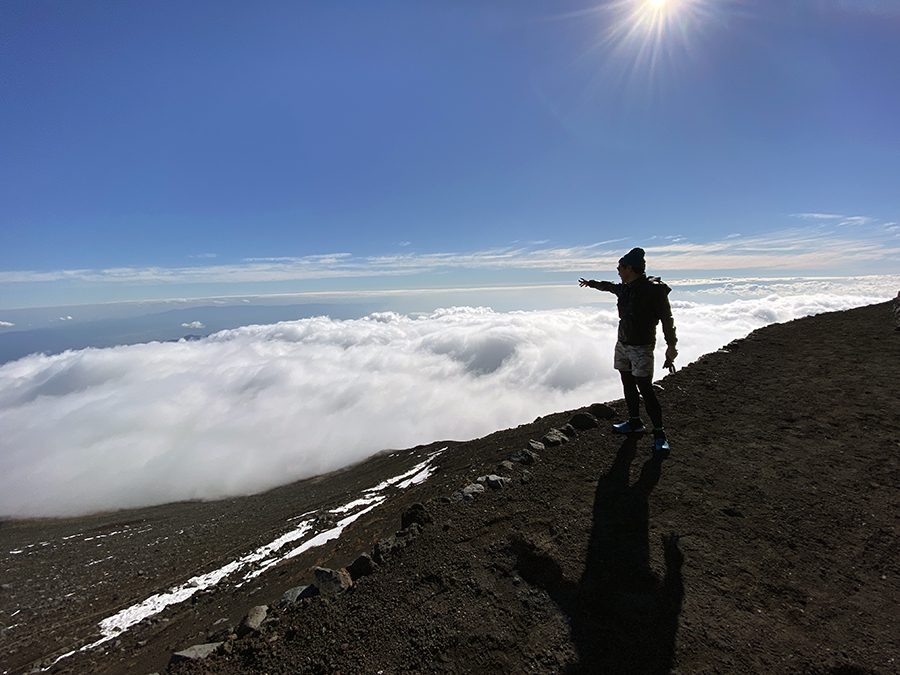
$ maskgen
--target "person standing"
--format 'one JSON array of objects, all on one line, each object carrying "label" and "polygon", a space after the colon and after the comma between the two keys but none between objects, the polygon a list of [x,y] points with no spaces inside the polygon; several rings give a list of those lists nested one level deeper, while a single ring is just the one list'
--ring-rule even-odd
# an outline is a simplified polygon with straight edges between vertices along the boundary
[{"label": "person standing", "polygon": [[642,398],[653,427],[655,452],[667,453],[670,449],[663,424],[662,410],[652,386],[657,323],[661,323],[667,347],[665,367],[674,373],[674,360],[677,356],[677,337],[668,297],[671,289],[657,277],[648,277],[646,273],[645,251],[635,247],[619,260],[617,270],[622,283],[579,279],[580,286],[616,294],[619,318],[618,337],[615,349],[614,368],[620,372],[629,417],[628,421],[613,425],[618,433],[641,433],[645,431],[640,415],[640,399]]}]

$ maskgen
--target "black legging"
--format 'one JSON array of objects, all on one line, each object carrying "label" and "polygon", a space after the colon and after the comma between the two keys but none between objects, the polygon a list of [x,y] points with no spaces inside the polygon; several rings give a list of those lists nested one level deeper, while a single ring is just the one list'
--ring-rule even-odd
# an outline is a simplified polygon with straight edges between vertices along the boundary
[{"label": "black legging", "polygon": [[625,399],[630,417],[635,418],[639,417],[640,407],[640,398],[643,397],[645,406],[654,428],[659,429],[663,428],[661,406],[652,387],[651,377],[636,377],[629,371],[620,371],[624,392]]}]

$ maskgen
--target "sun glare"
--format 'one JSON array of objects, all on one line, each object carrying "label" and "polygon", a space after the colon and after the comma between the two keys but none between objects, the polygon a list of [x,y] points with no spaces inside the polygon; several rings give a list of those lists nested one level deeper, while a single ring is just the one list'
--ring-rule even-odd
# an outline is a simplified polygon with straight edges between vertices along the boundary
[{"label": "sun glare", "polygon": [[603,43],[612,48],[617,59],[621,59],[623,64],[630,63],[629,69],[634,76],[643,71],[650,75],[651,79],[661,75],[666,67],[678,67],[678,62],[688,55],[699,33],[715,14],[729,4],[732,0],[723,0],[714,4],[713,0],[615,0],[603,6],[603,14],[608,18]]}]

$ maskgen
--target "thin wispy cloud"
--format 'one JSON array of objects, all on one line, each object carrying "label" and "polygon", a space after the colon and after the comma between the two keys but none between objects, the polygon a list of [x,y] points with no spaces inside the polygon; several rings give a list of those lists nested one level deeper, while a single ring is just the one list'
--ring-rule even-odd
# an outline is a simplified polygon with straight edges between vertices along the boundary
[{"label": "thin wispy cloud", "polygon": [[807,220],[832,221],[839,221],[835,224],[839,226],[852,225],[864,225],[877,222],[876,219],[865,216],[848,216],[836,214],[812,213],[797,213],[790,216]]},{"label": "thin wispy cloud", "polygon": [[[42,272],[22,271],[0,272],[0,284],[77,281],[98,284],[191,284],[254,283],[366,277],[409,276],[444,270],[525,270],[580,273],[592,269],[607,269],[618,260],[626,243],[617,239],[570,247],[547,247],[540,243],[495,248],[470,252],[402,253],[364,257],[345,252],[298,257],[287,256],[245,259],[236,263],[174,268],[157,267],[66,270]],[[653,238],[643,243],[653,270],[660,272],[701,272],[709,270],[770,270],[774,272],[793,270],[799,275],[805,271],[851,270],[861,265],[888,264],[900,260],[900,240],[896,223],[880,223],[871,217],[816,213],[798,213],[795,218],[814,221],[815,225],[750,236],[732,233],[719,240],[700,242],[677,236]]]},{"label": "thin wispy cloud", "polygon": [[836,214],[816,213],[796,213],[791,215],[792,217],[810,220],[829,220],[842,219],[846,216]]}]

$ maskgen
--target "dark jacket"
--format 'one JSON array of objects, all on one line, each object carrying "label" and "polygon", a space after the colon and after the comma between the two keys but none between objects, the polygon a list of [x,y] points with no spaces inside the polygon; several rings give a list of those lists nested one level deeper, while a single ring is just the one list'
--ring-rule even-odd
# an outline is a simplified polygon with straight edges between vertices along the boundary
[{"label": "dark jacket", "polygon": [[628,345],[654,345],[656,340],[656,324],[661,322],[666,344],[673,347],[677,342],[676,332],[669,302],[668,295],[671,289],[657,277],[642,276],[629,284],[600,281],[595,288],[617,294],[617,303],[620,320],[618,330],[618,341]]}]

